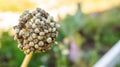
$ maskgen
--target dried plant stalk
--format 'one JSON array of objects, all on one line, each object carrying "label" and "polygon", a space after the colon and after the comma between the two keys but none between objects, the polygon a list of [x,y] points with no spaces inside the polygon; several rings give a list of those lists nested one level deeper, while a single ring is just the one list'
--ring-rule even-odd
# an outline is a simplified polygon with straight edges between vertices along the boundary
[{"label": "dried plant stalk", "polygon": [[28,63],[29,63],[33,53],[32,51],[30,54],[26,55],[22,64],[21,67],[27,67]]}]

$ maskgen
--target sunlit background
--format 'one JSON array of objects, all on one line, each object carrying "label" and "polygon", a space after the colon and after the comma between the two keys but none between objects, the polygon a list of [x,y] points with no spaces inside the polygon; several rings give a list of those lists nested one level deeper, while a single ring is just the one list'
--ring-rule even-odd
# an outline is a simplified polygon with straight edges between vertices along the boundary
[{"label": "sunlit background", "polygon": [[[18,19],[20,14],[25,10],[33,10],[37,7],[39,7],[47,11],[50,15],[54,17],[54,19],[62,26],[59,30],[59,35],[56,40],[60,43],[56,46],[53,46],[51,51],[49,51],[46,53],[35,53],[32,58],[28,66],[29,67],[92,67],[106,52],[114,46],[114,44],[120,40],[120,0],[0,0],[0,67],[19,67],[21,64],[24,58],[24,53],[17,48],[17,42],[13,40],[14,31],[13,31],[12,27],[17,24],[18,24]],[[115,67],[120,67],[120,61],[118,61],[115,65]]]}]

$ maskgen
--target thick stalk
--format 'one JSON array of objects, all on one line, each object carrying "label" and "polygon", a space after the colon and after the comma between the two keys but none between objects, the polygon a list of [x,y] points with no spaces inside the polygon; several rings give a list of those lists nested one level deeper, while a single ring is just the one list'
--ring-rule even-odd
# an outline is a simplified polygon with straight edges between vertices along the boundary
[{"label": "thick stalk", "polygon": [[27,67],[27,66],[29,63],[33,53],[32,51],[30,54],[26,55],[22,64],[21,67]]}]

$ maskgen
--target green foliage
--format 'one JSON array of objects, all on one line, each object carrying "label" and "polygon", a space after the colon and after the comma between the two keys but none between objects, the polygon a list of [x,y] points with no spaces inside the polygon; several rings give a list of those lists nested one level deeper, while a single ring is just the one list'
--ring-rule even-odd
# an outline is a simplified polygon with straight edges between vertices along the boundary
[{"label": "green foliage", "polygon": [[82,27],[82,20],[83,16],[80,8],[80,4],[78,4],[78,9],[75,15],[67,15],[65,19],[61,21],[61,31],[62,31],[64,35],[69,36],[74,35],[76,31],[77,32],[79,29],[81,25]]},{"label": "green foliage", "polygon": [[16,41],[13,40],[13,37],[8,34],[8,32],[3,32],[0,38],[0,42],[2,45],[0,51],[0,61],[1,59],[0,64],[1,62],[0,67],[9,67],[7,66],[12,67],[17,67],[21,65],[19,64],[21,64],[24,57],[24,55],[22,51],[21,51],[17,48],[17,44]]}]

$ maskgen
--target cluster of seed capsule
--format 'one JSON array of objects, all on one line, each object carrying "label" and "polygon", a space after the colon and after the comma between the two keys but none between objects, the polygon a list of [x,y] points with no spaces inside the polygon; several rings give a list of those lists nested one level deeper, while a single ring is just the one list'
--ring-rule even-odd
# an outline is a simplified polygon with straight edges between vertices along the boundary
[{"label": "cluster of seed capsule", "polygon": [[46,12],[42,9],[40,8],[36,8],[35,10],[31,12],[28,10],[24,11],[22,15],[20,16],[19,20],[19,24],[15,26],[14,25],[15,34],[14,39],[18,41],[18,48],[19,48],[24,51],[25,54],[28,54],[33,51],[34,52],[44,52],[50,49],[51,45],[58,42],[55,41],[56,36],[58,35],[58,31],[57,31],[60,26],[59,24],[58,24],[54,21],[52,16],[51,16]]}]

